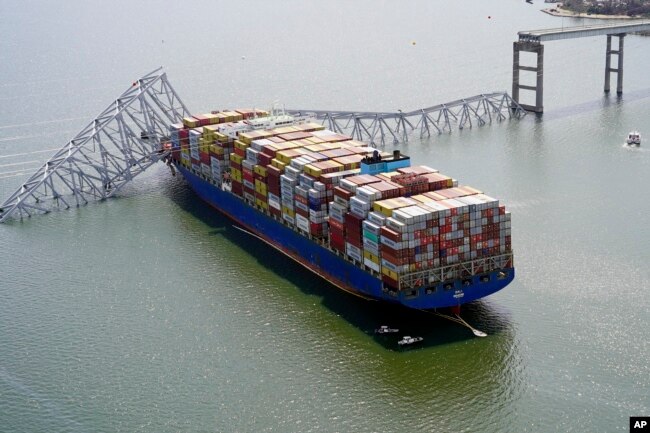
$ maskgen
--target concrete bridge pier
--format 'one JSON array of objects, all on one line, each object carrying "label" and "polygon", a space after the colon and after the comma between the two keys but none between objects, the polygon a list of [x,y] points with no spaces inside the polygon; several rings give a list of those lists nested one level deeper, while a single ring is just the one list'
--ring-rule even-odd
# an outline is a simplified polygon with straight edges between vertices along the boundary
[{"label": "concrete bridge pier", "polygon": [[[610,89],[610,72],[617,72],[617,94],[622,94],[623,90],[623,69],[624,47],[624,42],[625,32],[620,34],[607,35],[606,63],[605,72],[604,92],[609,93]],[[619,45],[618,50],[611,50],[611,44],[612,36],[618,36]],[[611,68],[611,55],[616,53],[618,62],[617,68]]]},{"label": "concrete bridge pier", "polygon": [[[526,42],[519,41],[513,43],[513,80],[512,97],[515,101],[519,102],[520,106],[526,110],[541,113],[543,112],[543,61],[544,47],[541,43],[524,41]],[[520,51],[537,53],[537,59],[536,66],[520,66]],[[519,83],[520,71],[527,71],[536,72],[536,86],[523,85]],[[535,91],[535,106],[520,103],[519,92],[520,89]]]}]

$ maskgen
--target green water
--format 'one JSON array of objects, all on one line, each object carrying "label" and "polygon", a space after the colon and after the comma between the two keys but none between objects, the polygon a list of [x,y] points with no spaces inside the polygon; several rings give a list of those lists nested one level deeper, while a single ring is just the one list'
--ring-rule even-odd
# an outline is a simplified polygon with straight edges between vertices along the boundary
[{"label": "green water", "polygon": [[[632,128],[650,136],[650,39],[630,35],[626,39],[624,98],[602,95],[605,37],[546,43],[544,115],[412,141],[400,148],[417,163],[426,164],[501,199],[512,212],[517,278],[507,289],[463,309],[463,318],[490,335],[482,340],[456,324],[428,315],[363,301],[339,291],[233,227],[229,221],[200,203],[181,179],[171,177],[165,166],[155,167],[113,200],[0,226],[0,432],[217,431],[221,432],[628,431],[629,415],[650,415],[650,273],[649,269],[650,150],[625,148],[624,137]],[[191,111],[239,106],[265,107],[278,99],[288,107],[375,110],[413,109],[511,87],[512,44],[519,30],[584,24],[551,17],[524,2],[485,1],[429,2],[219,2],[173,3],[27,2],[15,4],[0,0],[0,156],[60,147],[139,76],[162,64]],[[402,334],[423,335],[425,344],[414,350],[398,351],[395,337],[376,337],[372,331],[383,323],[401,328]],[[4,166],[47,157],[45,153],[0,159],[0,174],[38,165]],[[7,197],[26,177],[0,175],[0,197]]]}]

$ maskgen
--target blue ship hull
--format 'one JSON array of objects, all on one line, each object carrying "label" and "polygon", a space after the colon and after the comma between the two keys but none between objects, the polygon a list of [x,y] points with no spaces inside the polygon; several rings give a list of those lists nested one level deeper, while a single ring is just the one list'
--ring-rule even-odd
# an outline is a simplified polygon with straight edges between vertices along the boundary
[{"label": "blue ship hull", "polygon": [[341,289],[364,298],[402,304],[407,307],[418,309],[427,309],[453,307],[485,297],[501,289],[510,283],[514,277],[514,268],[496,270],[489,273],[451,281],[428,287],[422,287],[414,291],[395,291],[384,286],[380,276],[353,263],[342,255],[292,229],[280,220],[255,208],[236,195],[224,190],[180,165],[176,166],[192,188],[200,198],[224,214],[260,239],[334,285]]}]

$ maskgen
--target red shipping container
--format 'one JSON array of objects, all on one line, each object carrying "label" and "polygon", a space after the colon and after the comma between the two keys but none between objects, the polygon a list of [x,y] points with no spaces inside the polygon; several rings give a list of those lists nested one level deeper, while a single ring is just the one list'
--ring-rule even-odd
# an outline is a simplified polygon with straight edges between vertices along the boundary
[{"label": "red shipping container", "polygon": [[397,290],[397,289],[399,285],[397,281],[393,279],[386,275],[383,275],[382,273],[382,281],[385,285],[389,286],[394,289]]},{"label": "red shipping container", "polygon": [[243,194],[243,184],[233,179],[231,182],[231,191],[235,194],[241,197]]},{"label": "red shipping container", "polygon": [[344,232],[345,228],[345,226],[340,222],[333,219],[330,219],[329,222],[330,227],[333,229],[339,230],[342,234]]},{"label": "red shipping container", "polygon": [[360,236],[352,236],[351,237],[349,233],[346,233],[346,238],[345,236],[346,241],[356,247],[361,248],[363,247],[363,243]]},{"label": "red shipping container", "polygon": [[259,165],[261,165],[265,167],[271,164],[273,157],[270,156],[263,153],[259,153],[261,154],[258,154],[258,161]]}]

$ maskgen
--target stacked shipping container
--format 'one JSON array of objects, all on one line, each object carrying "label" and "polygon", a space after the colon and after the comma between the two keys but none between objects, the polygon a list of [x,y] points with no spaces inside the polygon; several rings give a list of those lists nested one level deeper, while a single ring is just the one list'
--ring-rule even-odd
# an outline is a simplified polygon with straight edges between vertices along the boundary
[{"label": "stacked shipping container", "polygon": [[[376,150],[345,136],[326,130],[320,125],[306,122],[265,130],[250,130],[246,123],[248,118],[262,114],[253,110],[234,110],[207,114],[184,119],[182,124],[171,125],[170,130],[174,159],[220,185],[225,179],[232,193],[302,233],[326,242],[331,249],[377,274],[387,286],[400,289],[400,277],[423,270],[434,269],[511,252],[510,215],[498,201],[471,187],[458,185],[457,181],[426,166],[402,167],[393,172],[374,174],[360,174],[359,168],[365,157]],[[381,158],[390,160],[391,154],[380,153]],[[475,266],[473,273],[483,272],[480,266]]]}]

